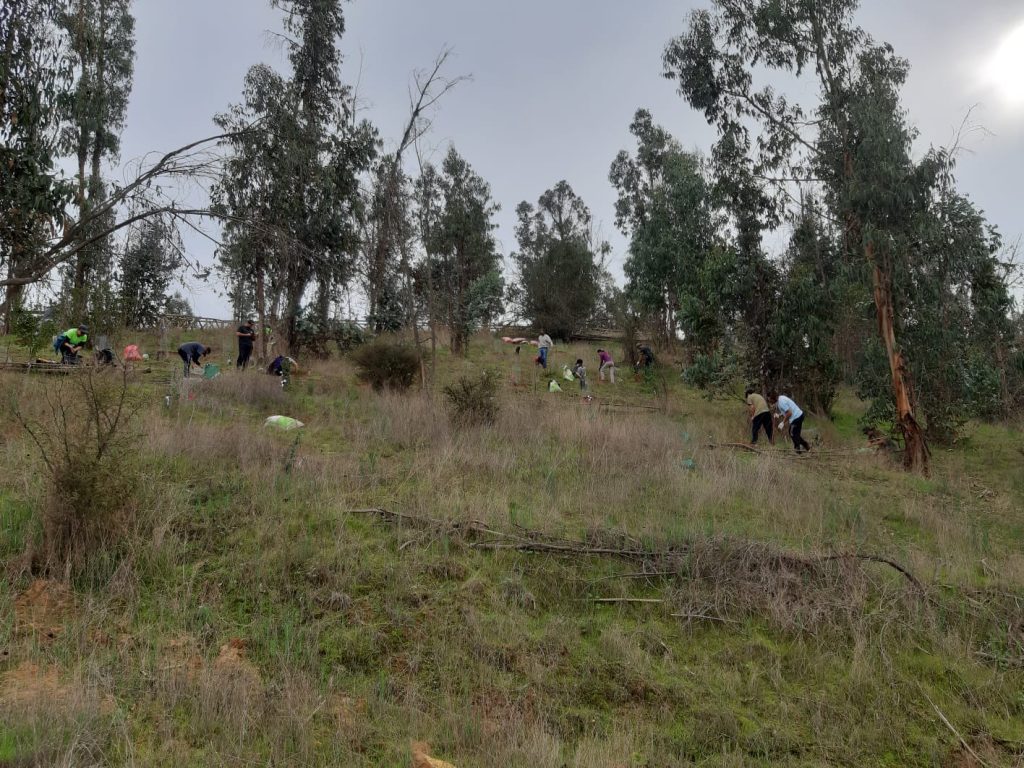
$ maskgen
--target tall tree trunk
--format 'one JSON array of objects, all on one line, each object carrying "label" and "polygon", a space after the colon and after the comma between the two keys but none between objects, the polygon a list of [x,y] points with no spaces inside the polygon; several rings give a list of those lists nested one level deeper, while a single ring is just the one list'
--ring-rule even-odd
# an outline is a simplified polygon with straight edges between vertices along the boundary
[{"label": "tall tree trunk", "polygon": [[904,358],[897,345],[894,323],[894,311],[890,276],[885,273],[878,262],[873,243],[868,242],[865,247],[865,254],[872,268],[874,298],[879,331],[890,366],[894,403],[896,410],[897,424],[903,436],[905,446],[904,465],[907,470],[918,470],[926,474],[929,470],[929,452],[924,434],[915,417],[913,392],[910,374]]},{"label": "tall tree trunk", "polygon": [[283,319],[283,323],[285,333],[286,349],[282,354],[294,354],[298,349],[297,328],[297,317],[301,308],[301,302],[305,287],[293,283],[286,288],[286,298],[285,315]]},{"label": "tall tree trunk", "polygon": [[259,342],[258,360],[262,363],[266,363],[267,359],[267,320],[265,278],[264,271],[262,265],[258,265],[256,270],[255,293],[256,308],[260,325],[258,334]]}]

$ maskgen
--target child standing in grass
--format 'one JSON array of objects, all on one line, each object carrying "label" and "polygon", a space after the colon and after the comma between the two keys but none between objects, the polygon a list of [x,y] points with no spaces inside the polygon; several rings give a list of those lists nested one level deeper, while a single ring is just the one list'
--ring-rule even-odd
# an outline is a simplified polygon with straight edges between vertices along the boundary
[{"label": "child standing in grass", "polygon": [[573,373],[579,381],[581,391],[586,391],[587,389],[586,369],[582,359],[577,359],[576,363],[572,370]]}]

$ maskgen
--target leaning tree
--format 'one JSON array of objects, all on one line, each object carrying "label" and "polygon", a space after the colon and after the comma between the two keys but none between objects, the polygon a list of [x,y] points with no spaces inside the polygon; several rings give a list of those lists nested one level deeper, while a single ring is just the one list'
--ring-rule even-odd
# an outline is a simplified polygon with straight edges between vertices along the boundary
[{"label": "leaning tree", "polygon": [[[665,76],[676,81],[680,93],[718,129],[721,143],[742,147],[753,160],[753,175],[784,185],[805,182],[820,185],[832,215],[841,227],[844,249],[860,254],[873,295],[878,332],[889,366],[895,422],[905,441],[905,466],[927,471],[929,448],[915,412],[916,400],[907,356],[916,352],[899,344],[901,276],[913,255],[914,231],[934,192],[937,173],[932,163],[915,164],[911,157],[912,130],[906,124],[899,93],[910,68],[887,44],[877,43],[853,21],[858,0],[715,0],[713,10],[693,12],[686,32],[669,43],[664,54]],[[774,72],[786,77],[811,78],[817,91],[817,104],[808,109],[756,80],[759,74]]]}]

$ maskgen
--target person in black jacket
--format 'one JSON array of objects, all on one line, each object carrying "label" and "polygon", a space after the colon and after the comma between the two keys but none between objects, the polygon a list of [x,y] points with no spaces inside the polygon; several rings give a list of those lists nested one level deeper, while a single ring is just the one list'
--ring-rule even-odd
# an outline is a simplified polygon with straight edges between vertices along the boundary
[{"label": "person in black jacket", "polygon": [[192,365],[202,368],[201,359],[207,356],[212,352],[212,348],[201,344],[197,342],[188,342],[181,345],[178,349],[178,353],[183,362],[183,374],[186,378],[190,377]]},{"label": "person in black jacket", "polygon": [[239,353],[237,361],[237,369],[244,370],[247,366],[251,356],[256,338],[256,333],[254,329],[254,321],[249,319],[239,327],[236,333],[238,339]]}]

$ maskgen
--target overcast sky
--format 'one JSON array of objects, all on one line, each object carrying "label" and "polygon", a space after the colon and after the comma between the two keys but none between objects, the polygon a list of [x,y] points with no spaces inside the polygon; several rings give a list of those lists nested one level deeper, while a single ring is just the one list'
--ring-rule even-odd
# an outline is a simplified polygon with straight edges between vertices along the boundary
[{"label": "overcast sky", "polygon": [[[701,116],[691,111],[661,74],[660,54],[669,38],[683,31],[688,10],[707,5],[698,0],[358,0],[344,4],[348,30],[342,41],[347,82],[358,82],[363,115],[377,125],[386,141],[393,141],[407,119],[410,72],[429,65],[446,44],[455,49],[448,74],[473,76],[444,99],[426,143],[438,160],[451,142],[489,183],[500,206],[498,237],[505,255],[514,248],[514,208],[522,199],[533,200],[563,177],[588,204],[604,236],[614,244],[613,271],[620,278],[626,243],[613,226],[614,191],[607,180],[609,164],[620,149],[632,149],[628,126],[637,107],[645,107],[688,148],[706,151],[714,137]],[[913,64],[904,102],[921,135],[919,145],[947,144],[973,105],[972,123],[987,129],[970,134],[958,171],[960,184],[1011,242],[1024,234],[1020,184],[1024,176],[1024,4],[1016,0],[864,0],[859,22],[877,38],[887,40]],[[169,149],[215,132],[211,117],[239,99],[245,70],[259,61],[284,69],[283,56],[267,32],[280,30],[281,13],[262,0],[136,0],[137,56],[134,85],[122,147],[122,162],[152,151]],[[212,280],[189,291],[197,314],[228,318],[231,310]],[[186,240],[192,255],[209,262],[214,244],[193,235]]]}]

